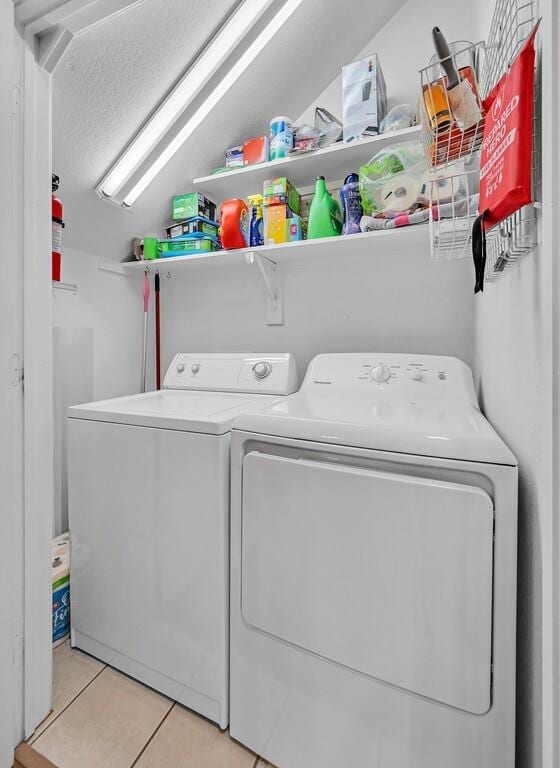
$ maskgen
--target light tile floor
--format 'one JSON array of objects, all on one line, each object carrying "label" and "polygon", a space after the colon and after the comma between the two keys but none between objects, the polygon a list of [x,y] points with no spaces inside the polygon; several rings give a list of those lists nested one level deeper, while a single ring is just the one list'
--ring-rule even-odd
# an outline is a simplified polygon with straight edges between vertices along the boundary
[{"label": "light tile floor", "polygon": [[210,722],[137,682],[66,644],[55,649],[53,667],[53,711],[28,741],[35,749],[61,768],[201,768],[265,768],[270,765],[236,742]]}]

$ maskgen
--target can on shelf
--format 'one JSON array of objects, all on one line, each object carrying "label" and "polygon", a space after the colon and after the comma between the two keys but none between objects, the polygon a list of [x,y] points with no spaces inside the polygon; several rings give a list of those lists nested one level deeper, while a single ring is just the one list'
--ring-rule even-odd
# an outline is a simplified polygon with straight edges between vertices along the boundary
[{"label": "can on shelf", "polygon": [[285,116],[277,116],[270,121],[270,160],[278,159],[287,157],[293,146],[293,127],[291,119]]}]

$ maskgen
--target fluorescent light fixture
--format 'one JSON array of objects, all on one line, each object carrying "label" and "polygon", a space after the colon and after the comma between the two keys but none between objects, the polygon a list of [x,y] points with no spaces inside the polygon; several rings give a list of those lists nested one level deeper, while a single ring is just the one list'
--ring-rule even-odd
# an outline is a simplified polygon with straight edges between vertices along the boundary
[{"label": "fluorescent light fixture", "polygon": [[98,186],[97,191],[103,197],[111,197],[119,190],[147,156],[189,103],[193,100],[211,76],[215,73],[270,4],[273,0],[244,0],[199,57],[153,114]]},{"label": "fluorescent light fixture", "polygon": [[128,207],[132,205],[138,197],[189,137],[203,121],[279,30],[301,4],[304,0],[287,0],[280,10],[233,66],[224,76],[216,87],[166,147],[162,151],[123,200],[123,205]]}]

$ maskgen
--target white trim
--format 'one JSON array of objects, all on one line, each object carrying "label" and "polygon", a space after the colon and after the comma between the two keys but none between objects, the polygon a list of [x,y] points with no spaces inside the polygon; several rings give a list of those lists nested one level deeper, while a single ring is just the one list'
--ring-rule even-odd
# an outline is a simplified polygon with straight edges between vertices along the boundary
[{"label": "white trim", "polygon": [[11,766],[13,761],[13,748],[21,736],[21,714],[23,702],[21,634],[22,601],[21,586],[21,568],[23,504],[21,479],[22,465],[22,385],[16,378],[12,386],[13,355],[21,354],[20,333],[22,322],[22,308],[18,289],[19,256],[14,247],[16,233],[14,223],[14,184],[17,179],[17,163],[13,151],[15,146],[14,87],[16,75],[13,7],[11,0],[0,0],[0,166],[5,172],[4,183],[0,185],[0,227],[4,244],[0,290],[0,540],[7,542],[0,560],[0,583],[4,585],[4,603],[2,628],[0,632],[0,766]]},{"label": "white trim", "polygon": [[[541,0],[539,10],[544,18],[541,26],[542,42],[542,149],[543,177],[542,200],[542,244],[541,261],[550,279],[550,323],[551,327],[550,350],[550,367],[542,373],[550,374],[552,433],[551,454],[552,482],[550,507],[542,518],[540,537],[542,552],[542,717],[541,729],[543,768],[559,768],[559,729],[560,725],[559,696],[560,686],[558,653],[560,628],[559,623],[560,608],[559,561],[560,546],[558,513],[560,496],[560,393],[558,380],[560,357],[560,320],[558,304],[560,293],[560,271],[557,254],[558,248],[559,185],[560,159],[557,128],[560,117],[560,90],[557,76],[559,64],[558,45],[560,30],[559,23],[558,0]],[[548,337],[542,339],[548,344]]]},{"label": "white trim", "polygon": [[82,32],[138,4],[144,0],[48,0],[18,0],[15,10],[16,22],[30,33],[39,35],[51,26],[61,24],[74,35]]},{"label": "white trim", "polygon": [[24,71],[24,178],[25,224],[23,233],[25,389],[24,406],[24,459],[25,541],[24,550],[25,582],[24,616],[25,662],[24,726],[26,738],[47,714],[51,705],[52,657],[51,648],[51,570],[50,553],[52,536],[54,497],[53,463],[54,459],[54,435],[52,385],[52,336],[50,176],[51,172],[50,97],[50,75],[36,63],[33,52],[26,45]]}]

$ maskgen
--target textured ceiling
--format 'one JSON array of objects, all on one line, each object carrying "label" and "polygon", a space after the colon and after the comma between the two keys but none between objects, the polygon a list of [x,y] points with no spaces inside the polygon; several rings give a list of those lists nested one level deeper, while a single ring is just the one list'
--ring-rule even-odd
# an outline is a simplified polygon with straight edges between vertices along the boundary
[{"label": "textured ceiling", "polygon": [[53,76],[53,169],[61,178],[60,195],[65,205],[65,243],[106,258],[121,259],[128,255],[131,237],[160,233],[168,220],[171,195],[191,190],[191,179],[222,163],[223,149],[247,137],[264,132],[275,113],[297,117],[336,75],[341,66],[353,58],[399,8],[404,0],[378,0],[374,3],[361,0],[305,0],[279,33],[136,202],[129,212],[99,200],[93,188],[231,8],[232,0],[147,0],[74,38]]}]

